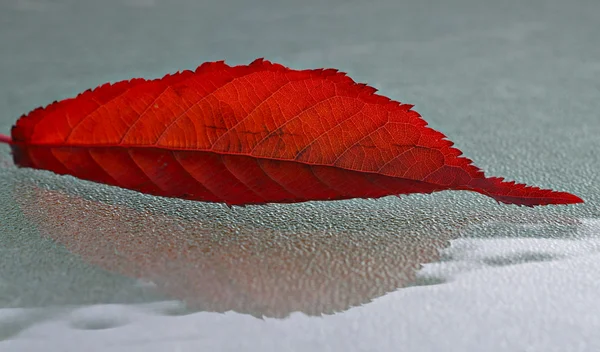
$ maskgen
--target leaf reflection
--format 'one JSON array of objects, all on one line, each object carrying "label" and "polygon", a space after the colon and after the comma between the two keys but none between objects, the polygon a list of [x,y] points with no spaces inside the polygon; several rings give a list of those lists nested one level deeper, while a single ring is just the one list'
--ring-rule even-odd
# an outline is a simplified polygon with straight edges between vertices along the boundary
[{"label": "leaf reflection", "polygon": [[[330,314],[363,304],[396,289],[415,284],[416,274],[423,264],[439,260],[439,250],[449,245],[449,240],[457,237],[461,229],[473,223],[482,223],[484,219],[448,214],[444,226],[439,226],[436,221],[419,220],[419,226],[380,226],[381,219],[363,220],[365,227],[326,226],[316,220],[318,213],[313,213],[315,225],[291,229],[268,220],[278,216],[275,208],[264,207],[265,221],[224,221],[218,218],[217,212],[237,212],[244,215],[245,209],[206,209],[196,203],[182,202],[175,212],[168,212],[88,199],[60,190],[51,190],[35,186],[26,186],[19,190],[19,201],[24,214],[35,222],[42,234],[65,246],[69,251],[102,268],[128,276],[151,281],[163,292],[174,298],[184,300],[191,309],[222,312],[231,310],[259,317],[263,316],[283,318],[296,311],[311,315]],[[400,220],[408,223],[414,214],[397,215]]]}]

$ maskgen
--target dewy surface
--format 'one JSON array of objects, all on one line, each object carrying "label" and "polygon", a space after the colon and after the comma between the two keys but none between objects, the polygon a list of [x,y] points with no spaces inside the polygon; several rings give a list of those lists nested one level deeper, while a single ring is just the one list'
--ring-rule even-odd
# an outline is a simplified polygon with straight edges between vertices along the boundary
[{"label": "dewy surface", "polygon": [[485,2],[469,0],[423,2],[295,1],[223,1],[208,3],[193,1],[6,1],[0,3],[0,132],[5,133],[22,113],[97,85],[127,77],[155,77],[207,61],[226,59],[229,64],[244,64],[260,56],[294,67],[337,67],[358,81],[370,83],[392,99],[410,102],[432,127],[444,133],[487,173],[580,195],[587,203],[574,206],[528,209],[498,205],[492,200],[472,193],[446,192],[425,196],[238,208],[153,197],[38,171],[13,168],[8,146],[0,146],[0,350],[99,351],[205,350],[380,351],[595,351],[600,349],[599,264],[600,136],[600,77],[599,2],[522,1]]}]

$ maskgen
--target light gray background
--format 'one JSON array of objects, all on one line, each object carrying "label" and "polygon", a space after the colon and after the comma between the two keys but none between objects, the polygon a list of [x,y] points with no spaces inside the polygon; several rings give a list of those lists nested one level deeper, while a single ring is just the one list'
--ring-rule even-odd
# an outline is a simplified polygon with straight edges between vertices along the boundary
[{"label": "light gray background", "polygon": [[[600,351],[599,215],[600,129],[600,1],[479,1],[475,0],[437,1],[201,1],[131,0],[127,1],[5,0],[0,3],[0,133],[6,133],[22,113],[106,82],[135,77],[153,78],[182,69],[193,69],[202,62],[225,59],[229,64],[246,64],[259,56],[295,68],[335,67],[379,89],[381,94],[414,105],[432,127],[444,133],[486,173],[577,194],[587,202],[582,205],[527,209],[495,204],[494,200],[466,192],[445,192],[427,196],[240,208],[156,198],[47,173],[13,168],[8,147],[0,146],[0,337],[1,351],[101,351],[202,350],[387,351]],[[118,254],[124,263],[105,262],[93,253],[115,253],[114,241],[140,240],[146,244]],[[173,242],[175,254],[185,248],[187,260],[147,253],[154,244]],[[130,274],[142,255],[148,268],[141,276]],[[187,309],[175,299],[187,299]]]}]

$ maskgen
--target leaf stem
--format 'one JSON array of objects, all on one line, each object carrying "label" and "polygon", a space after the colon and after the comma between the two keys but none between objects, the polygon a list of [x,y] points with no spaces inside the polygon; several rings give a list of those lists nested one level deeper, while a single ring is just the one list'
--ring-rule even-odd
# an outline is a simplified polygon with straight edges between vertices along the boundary
[{"label": "leaf stem", "polygon": [[11,137],[6,135],[0,134],[0,143],[12,144],[13,141],[12,141]]}]

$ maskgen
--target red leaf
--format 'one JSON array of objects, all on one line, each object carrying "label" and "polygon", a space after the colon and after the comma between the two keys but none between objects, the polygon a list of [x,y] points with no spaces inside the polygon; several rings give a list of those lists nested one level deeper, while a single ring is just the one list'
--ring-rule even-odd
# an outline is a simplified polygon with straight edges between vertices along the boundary
[{"label": "red leaf", "polygon": [[579,203],[584,201],[571,194],[506,182],[499,178],[488,178],[445,139],[445,135],[426,127],[426,123],[412,107],[375,94],[376,89],[355,82],[344,74],[332,69],[294,70],[259,59],[249,65],[231,67],[222,62],[204,63],[193,72],[186,71],[154,80],[135,79],[101,86],[72,98],[37,109],[18,120],[12,131],[12,147],[16,165],[48,170],[156,195],[241,205],[267,203],[378,197],[411,193],[428,193],[444,190],[470,190],[490,196],[500,202],[531,206],[537,205]]}]

